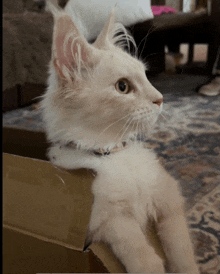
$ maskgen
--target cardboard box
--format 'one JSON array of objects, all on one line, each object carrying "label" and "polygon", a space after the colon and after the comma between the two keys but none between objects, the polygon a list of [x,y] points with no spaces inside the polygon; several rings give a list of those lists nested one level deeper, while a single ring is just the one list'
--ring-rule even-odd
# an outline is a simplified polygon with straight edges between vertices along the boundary
[{"label": "cardboard box", "polygon": [[[91,193],[91,184],[94,178],[93,171],[82,169],[69,172],[55,168],[50,162],[46,161],[46,153],[48,145],[44,134],[20,130],[10,129],[4,128],[3,133],[3,243],[3,274],[60,273],[101,273],[105,272],[118,273],[126,272],[121,264],[115,257],[108,246],[103,244],[93,244],[90,251],[87,254],[82,252],[90,216],[93,197]],[[153,242],[157,245],[157,238],[154,233],[149,236]],[[162,254],[159,246],[158,252]]]}]

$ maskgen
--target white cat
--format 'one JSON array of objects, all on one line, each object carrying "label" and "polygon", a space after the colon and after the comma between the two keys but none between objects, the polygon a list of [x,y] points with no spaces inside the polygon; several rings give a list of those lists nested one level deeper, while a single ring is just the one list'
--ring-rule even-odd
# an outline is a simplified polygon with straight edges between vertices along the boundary
[{"label": "white cat", "polygon": [[145,273],[164,273],[164,263],[149,242],[146,233],[149,219],[154,221],[166,255],[170,271],[178,273],[199,274],[198,269],[194,260],[194,256],[183,209],[183,200],[180,194],[177,183],[160,165],[153,152],[146,149],[142,143],[137,140],[138,134],[148,132],[157,119],[162,107],[163,96],[150,84],[145,75],[145,65],[136,58],[131,56],[115,43],[120,44],[124,38],[132,40],[124,29],[124,34],[114,37],[115,31],[114,16],[113,13],[94,44],[88,44],[69,15],[56,11],[52,51],[52,59],[50,65],[49,85],[42,102],[42,107],[48,138],[53,144],[49,153],[49,157],[53,164],[67,169],[88,168],[96,170],[97,174],[92,186],[94,201],[85,245],[85,249],[94,242],[101,241],[108,243],[115,254],[123,264],[128,272]]}]

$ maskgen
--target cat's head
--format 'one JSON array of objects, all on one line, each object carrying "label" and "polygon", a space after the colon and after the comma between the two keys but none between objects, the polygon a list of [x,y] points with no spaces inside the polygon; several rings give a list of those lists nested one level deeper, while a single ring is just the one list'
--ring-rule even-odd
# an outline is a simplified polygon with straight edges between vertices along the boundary
[{"label": "cat's head", "polygon": [[52,52],[52,59],[50,65],[50,69],[49,86],[42,102],[43,111],[49,140],[53,142],[58,142],[67,143],[72,141],[83,147],[97,149],[101,148],[109,149],[135,137],[139,132],[148,132],[155,122],[161,110],[163,97],[150,83],[146,77],[144,64],[139,60],[126,52],[119,45],[123,38],[128,39],[129,37],[125,30],[118,38],[115,38],[115,31],[114,14],[112,13],[109,20],[96,40],[93,44],[89,44],[80,33],[77,27],[69,15],[61,13],[55,17]]}]

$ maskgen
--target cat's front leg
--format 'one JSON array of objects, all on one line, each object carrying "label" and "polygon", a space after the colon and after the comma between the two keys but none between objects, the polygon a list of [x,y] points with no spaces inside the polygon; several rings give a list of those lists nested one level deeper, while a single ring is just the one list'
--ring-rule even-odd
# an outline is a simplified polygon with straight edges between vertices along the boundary
[{"label": "cat's front leg", "polygon": [[171,216],[165,219],[160,223],[158,225],[158,229],[163,247],[166,255],[168,259],[169,267],[171,273],[180,273],[195,274],[199,274],[198,268],[195,262],[193,248],[190,239],[186,222],[185,217],[182,215],[177,214],[176,216]]},{"label": "cat's front leg", "polygon": [[48,152],[48,157],[52,163],[56,166],[61,167],[67,169],[71,169],[78,168],[76,164],[76,162],[75,151],[72,150],[59,145],[55,145],[51,147],[50,148]]},{"label": "cat's front leg", "polygon": [[169,270],[173,273],[199,274],[199,271],[195,261],[194,253],[193,248],[191,241],[187,224],[184,214],[182,198],[175,190],[170,189],[170,191],[173,195],[168,197],[166,200],[166,204],[161,209],[161,213],[162,213],[160,221],[157,224],[158,233],[160,237],[163,247],[165,253],[168,260]]},{"label": "cat's front leg", "polygon": [[122,262],[129,273],[164,273],[164,268],[162,260],[155,252],[153,248],[148,242],[139,225],[135,219],[130,218],[122,216],[117,216],[119,217],[114,218],[109,222],[105,232],[106,240],[111,246],[113,251],[116,255]]},{"label": "cat's front leg", "polygon": [[99,234],[97,238],[103,241],[108,243],[111,247],[114,254],[115,254],[125,267],[128,273],[164,273],[164,268],[162,259],[156,254],[154,249],[148,242],[140,227],[138,223],[134,218],[130,217],[126,217],[122,215],[117,215],[119,216],[110,217],[98,231]]}]

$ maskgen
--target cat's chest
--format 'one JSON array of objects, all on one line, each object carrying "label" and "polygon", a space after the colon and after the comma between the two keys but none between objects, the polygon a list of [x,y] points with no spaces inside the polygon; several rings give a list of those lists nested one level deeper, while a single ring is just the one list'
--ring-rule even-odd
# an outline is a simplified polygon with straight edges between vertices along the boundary
[{"label": "cat's chest", "polygon": [[98,177],[97,190],[98,188],[107,193],[115,193],[119,196],[139,197],[139,198],[153,195],[153,192],[158,188],[160,183],[157,179],[160,171],[160,167],[159,163],[156,159],[156,156],[151,152],[141,147],[133,147],[118,154],[112,155],[103,160],[103,162],[98,171]]}]

